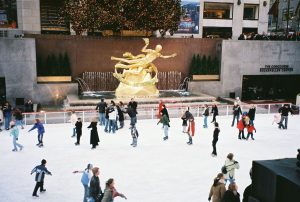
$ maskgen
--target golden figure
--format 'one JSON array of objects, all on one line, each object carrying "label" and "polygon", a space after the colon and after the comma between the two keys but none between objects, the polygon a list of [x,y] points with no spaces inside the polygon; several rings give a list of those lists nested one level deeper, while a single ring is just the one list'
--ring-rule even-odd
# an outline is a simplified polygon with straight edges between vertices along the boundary
[{"label": "golden figure", "polygon": [[[124,58],[111,57],[111,61],[112,60],[120,61],[115,65],[115,72],[113,75],[121,82],[116,90],[116,96],[119,97],[130,96],[128,97],[137,96],[158,96],[159,92],[155,85],[158,81],[157,74],[158,76],[158,71],[156,67],[152,62],[157,58],[168,58],[175,57],[176,53],[169,56],[165,56],[160,53],[162,49],[162,45],[156,45],[155,49],[146,49],[149,44],[149,38],[143,38],[145,45],[141,51],[147,54],[140,54],[135,56],[129,52],[125,52],[123,55]],[[118,72],[121,71],[121,73]]]}]

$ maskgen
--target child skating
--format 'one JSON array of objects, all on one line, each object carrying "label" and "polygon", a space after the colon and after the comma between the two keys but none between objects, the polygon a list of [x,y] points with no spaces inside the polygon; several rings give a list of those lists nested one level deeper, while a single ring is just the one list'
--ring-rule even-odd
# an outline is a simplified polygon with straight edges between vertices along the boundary
[{"label": "child skating", "polygon": [[35,119],[36,123],[34,125],[28,132],[29,132],[37,128],[38,130],[38,143],[36,145],[40,147],[41,147],[45,146],[43,144],[43,136],[45,132],[44,126],[43,125],[40,121],[40,119]]},{"label": "child skating", "polygon": [[136,147],[137,146],[137,142],[139,135],[139,134],[136,128],[135,124],[131,125],[131,131],[132,141],[131,146]]},{"label": "child skating", "polygon": [[10,122],[10,125],[11,129],[10,134],[13,138],[13,143],[14,149],[12,150],[13,152],[18,151],[17,147],[19,147],[20,151],[23,149],[23,145],[22,145],[18,143],[17,143],[19,135],[19,130],[17,126],[15,126],[15,122],[11,121],[13,122]]},{"label": "child skating", "polygon": [[76,147],[78,145],[80,145],[80,140],[82,133],[82,125],[81,118],[78,118],[78,119],[75,125],[76,129],[77,138],[77,142],[75,143]]},{"label": "child skating", "polygon": [[46,165],[47,162],[44,158],[41,162],[41,165],[36,166],[31,172],[31,176],[34,173],[36,173],[35,179],[36,183],[32,196],[35,197],[40,197],[37,194],[38,189],[40,189],[40,193],[42,193],[46,191],[46,189],[44,189],[44,180],[45,174],[49,175],[53,175],[52,174],[51,172],[47,170]]},{"label": "child skating", "polygon": [[247,135],[247,139],[246,137],[247,141],[251,135],[251,139],[254,140],[253,136],[253,132],[254,130],[256,134],[256,129],[252,123],[250,123],[247,127],[248,134]]}]

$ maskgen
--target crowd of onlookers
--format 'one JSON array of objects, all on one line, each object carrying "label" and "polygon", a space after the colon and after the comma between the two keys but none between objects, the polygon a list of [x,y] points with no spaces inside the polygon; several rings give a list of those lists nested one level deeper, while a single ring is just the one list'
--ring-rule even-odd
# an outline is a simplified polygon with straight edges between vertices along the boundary
[{"label": "crowd of onlookers", "polygon": [[283,34],[278,34],[274,33],[266,34],[257,34],[253,32],[251,33],[242,33],[238,38],[238,40],[277,40],[281,41],[285,40],[292,41],[299,41],[300,39],[300,33],[297,34],[296,32],[292,33],[287,34],[289,35]]}]

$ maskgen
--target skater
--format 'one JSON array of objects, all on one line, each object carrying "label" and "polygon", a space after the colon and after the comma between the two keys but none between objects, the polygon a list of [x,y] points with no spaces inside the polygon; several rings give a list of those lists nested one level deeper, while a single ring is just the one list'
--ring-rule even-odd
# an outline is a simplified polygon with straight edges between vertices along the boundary
[{"label": "skater", "polygon": [[216,116],[220,115],[218,113],[218,108],[216,104],[214,104],[212,108],[211,112],[213,115],[213,119],[211,123],[217,122],[216,121]]},{"label": "skater", "polygon": [[75,145],[80,145],[80,140],[82,133],[82,123],[81,118],[78,118],[76,124],[75,123],[77,138],[77,143],[76,141]]},{"label": "skater", "polygon": [[254,140],[253,136],[253,132],[254,130],[256,134],[256,129],[253,124],[250,123],[247,127],[247,133],[248,131],[247,138],[246,137],[247,141],[251,135],[251,139]]},{"label": "skater", "polygon": [[15,122],[15,126],[21,126],[22,129],[24,129],[23,124],[23,118],[22,111],[20,109],[16,108],[14,112]]},{"label": "skater", "polygon": [[210,202],[212,197],[212,202],[222,202],[223,200],[224,195],[226,190],[225,186],[224,175],[223,173],[219,173],[215,179],[213,185],[211,187],[208,199]]},{"label": "skater", "polygon": [[73,112],[72,110],[70,120],[72,128],[73,128],[73,133],[71,137],[75,137],[76,133],[76,128],[75,123],[76,125],[77,119],[78,119],[76,114],[74,110]]},{"label": "skater", "polygon": [[[253,195],[252,188],[252,183],[246,187],[243,194],[243,202],[247,202],[249,201],[249,197]],[[250,174],[251,182],[252,180],[252,168],[251,168],[249,174]]]},{"label": "skater", "polygon": [[131,98],[131,100],[128,105],[129,106],[134,110],[137,115],[137,109],[138,103],[133,99],[135,98]]},{"label": "skater", "polygon": [[209,108],[207,104],[204,105],[204,110],[202,114],[204,117],[204,123],[203,128],[207,128],[208,127],[207,123],[207,119],[209,115]]},{"label": "skater", "polygon": [[281,115],[282,114],[278,113],[274,115],[274,119],[272,123],[273,126],[274,122],[278,124],[278,128],[281,129],[281,128],[284,129],[284,125],[282,123],[281,119]]},{"label": "skater", "polygon": [[98,144],[98,142],[100,142],[97,130],[97,121],[95,117],[87,128],[92,128],[90,136],[90,143],[92,146],[91,150],[92,149],[95,149]]},{"label": "skater", "polygon": [[215,157],[217,156],[216,145],[216,144],[218,141],[219,131],[220,133],[219,125],[216,121],[215,123],[215,129],[213,135],[213,139],[212,143],[213,149],[212,156]]},{"label": "skater", "polygon": [[157,124],[158,125],[160,123],[164,124],[163,125],[164,132],[164,136],[163,140],[167,140],[168,138],[169,122],[169,118],[168,120],[167,114],[163,114],[161,118]]},{"label": "skater", "polygon": [[282,124],[284,121],[284,129],[287,129],[288,120],[288,116],[290,112],[293,116],[293,113],[291,109],[289,104],[284,104],[284,106],[280,108],[278,112],[281,114],[281,120]]},{"label": "skater", "polygon": [[160,112],[161,116],[166,115],[169,120],[170,123],[170,119],[167,108],[166,107],[164,103],[162,106],[163,107],[161,111]]},{"label": "skater", "polygon": [[114,184],[114,179],[110,178],[106,183],[106,187],[105,188],[103,197],[101,201],[102,202],[113,202],[115,197],[119,196],[127,200],[126,196],[124,194],[117,192],[117,191],[114,186],[115,182]]},{"label": "skater", "polygon": [[[243,117],[239,122],[238,121],[237,127],[239,130],[238,140],[239,139],[246,139],[244,135],[244,131],[245,125]],[[242,138],[241,136],[242,134]]]},{"label": "skater", "polygon": [[45,174],[51,175],[52,177],[52,173],[49,171],[48,171],[46,167],[45,168],[47,162],[44,158],[41,162],[41,165],[36,166],[31,172],[31,176],[34,173],[36,173],[35,179],[36,183],[36,185],[33,192],[32,196],[35,197],[40,197],[37,194],[38,189],[40,189],[40,193],[42,193],[46,191],[46,189],[44,189],[44,180]]},{"label": "skater", "polygon": [[252,105],[249,110],[248,112],[248,116],[250,120],[250,124],[254,124],[255,117],[256,109],[255,105]]},{"label": "skater", "polygon": [[23,145],[19,144],[20,143],[17,143],[19,135],[19,130],[17,126],[15,126],[15,122],[11,121],[10,126],[11,128],[10,135],[13,136],[13,143],[14,149],[12,150],[13,152],[18,151],[17,147],[19,147],[20,151],[23,149]]},{"label": "skater", "polygon": [[111,104],[109,112],[109,118],[110,126],[108,132],[110,133],[112,130],[113,135],[117,129],[117,109],[114,101],[112,99]]},{"label": "skater", "polygon": [[124,110],[124,106],[123,102],[120,101],[118,105],[117,104],[118,119],[120,124],[120,128],[119,129],[123,128],[124,126],[124,112],[123,114]]},{"label": "skater", "polygon": [[163,102],[164,101],[160,100],[158,110],[157,118],[160,119],[161,117],[161,111],[163,108]]},{"label": "skater", "polygon": [[128,107],[126,111],[126,114],[127,112],[130,118],[130,126],[135,125],[137,122],[137,118],[136,114],[137,116],[136,110],[134,110],[129,104]]},{"label": "skater", "polygon": [[134,124],[133,126],[132,124],[131,129],[132,142],[131,146],[136,147],[137,146],[137,142],[139,135],[139,134]]},{"label": "skater", "polygon": [[7,130],[9,130],[9,124],[11,120],[12,113],[12,109],[10,104],[8,103],[10,102],[6,102],[3,108],[3,112],[4,118],[5,122],[4,120],[5,128]]},{"label": "skater", "polygon": [[3,111],[2,110],[2,106],[0,106],[0,133],[2,131],[2,127],[4,120]]},{"label": "skater", "polygon": [[190,112],[189,111],[189,107],[188,107],[184,114],[183,114],[181,118],[183,122],[182,123],[183,130],[181,131],[184,133],[188,132],[187,131],[186,128],[187,130],[188,121]]},{"label": "skater", "polygon": [[105,100],[102,98],[101,97],[101,101],[97,104],[96,109],[99,113],[99,121],[100,123],[98,124],[102,125],[105,125],[105,112],[107,107],[107,103],[103,101]]},{"label": "skater", "polygon": [[106,107],[105,112],[105,127],[104,132],[106,132],[107,134],[108,130],[111,130],[111,125],[109,119],[110,107]]},{"label": "skater", "polygon": [[43,136],[45,132],[44,126],[43,125],[40,121],[40,119],[35,119],[36,123],[34,125],[28,132],[29,132],[37,128],[38,130],[38,143],[36,145],[40,147],[41,147],[45,146],[43,144]]},{"label": "skater", "polygon": [[239,118],[242,113],[240,106],[237,102],[235,102],[233,108],[233,116],[232,125],[231,125],[233,128],[234,124],[236,118],[238,124]]},{"label": "skater", "polygon": [[83,202],[88,202],[88,198],[90,197],[89,192],[90,192],[89,188],[90,184],[90,181],[92,177],[92,172],[93,166],[92,164],[88,164],[86,169],[83,171],[75,171],[72,173],[83,173],[81,178],[81,182],[84,188],[84,193]]},{"label": "skater", "polygon": [[189,120],[189,124],[187,133],[188,135],[189,141],[187,143],[188,145],[192,145],[193,144],[192,137],[194,136],[195,132],[195,124],[194,117],[192,116],[187,120]]},{"label": "skater", "polygon": [[100,184],[99,176],[100,172],[98,167],[94,167],[92,170],[93,175],[90,181],[90,195],[89,202],[101,202],[101,201],[103,197],[103,193]]},{"label": "skater", "polygon": [[227,172],[223,174],[225,174],[225,182],[229,181],[231,183],[235,181],[235,169],[239,169],[239,167],[240,167],[238,162],[233,159],[234,155],[231,153],[230,152],[227,156],[227,158],[224,165],[226,169]]},{"label": "skater", "polygon": [[238,190],[238,188],[236,184],[236,183],[233,182],[229,184],[228,189],[225,193],[224,196],[223,202],[240,202],[240,195],[237,190]]}]

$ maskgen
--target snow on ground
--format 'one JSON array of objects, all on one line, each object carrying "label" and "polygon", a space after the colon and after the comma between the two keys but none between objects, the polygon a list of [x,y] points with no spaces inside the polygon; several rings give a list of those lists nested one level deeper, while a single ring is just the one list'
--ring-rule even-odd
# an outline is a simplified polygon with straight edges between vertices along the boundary
[{"label": "snow on ground", "polygon": [[[86,127],[88,123],[84,124],[82,141],[80,146],[74,146],[75,138],[71,138],[71,124],[65,124],[45,125],[44,148],[35,147],[37,140],[37,131],[27,132],[31,126],[27,126],[22,132],[18,141],[26,147],[20,152],[12,152],[12,139],[6,131],[0,133],[0,200],[4,202],[26,202],[36,200],[48,202],[72,202],[82,201],[83,189],[80,180],[82,174],[73,174],[72,171],[85,168],[88,162],[100,167],[100,177],[102,190],[105,186],[105,181],[109,178],[114,178],[117,190],[125,194],[130,202],[202,202],[207,201],[209,190],[215,176],[219,173],[228,153],[231,152],[235,154],[235,158],[240,164],[241,168],[236,171],[236,180],[241,196],[246,186],[250,183],[249,171],[251,167],[252,160],[258,160],[296,157],[297,150],[300,140],[300,133],[299,116],[289,117],[289,125],[288,130],[279,130],[276,125],[272,125],[272,115],[257,115],[255,123],[258,133],[254,133],[255,141],[242,141],[237,139],[237,129],[230,126],[232,116],[217,117],[221,131],[217,145],[218,158],[211,157],[212,148],[211,144],[214,126],[210,124],[208,129],[202,129],[203,122],[202,118],[196,118],[196,133],[193,146],[187,146],[187,135],[181,132],[181,119],[172,119],[168,141],[162,141],[163,135],[162,125],[156,126],[157,120],[139,120],[137,125],[140,135],[137,148],[130,147],[131,139],[128,120],[125,122],[126,127],[115,134],[105,134],[101,125],[98,127],[99,135],[101,140],[100,145],[96,150],[91,150],[89,143],[89,131]],[[32,199],[32,192],[35,185],[34,176],[30,174],[32,168],[40,163],[43,158],[48,159],[47,167],[54,175],[45,177],[46,194],[40,194],[39,199]],[[124,201],[122,198],[115,198],[116,202]]]}]

